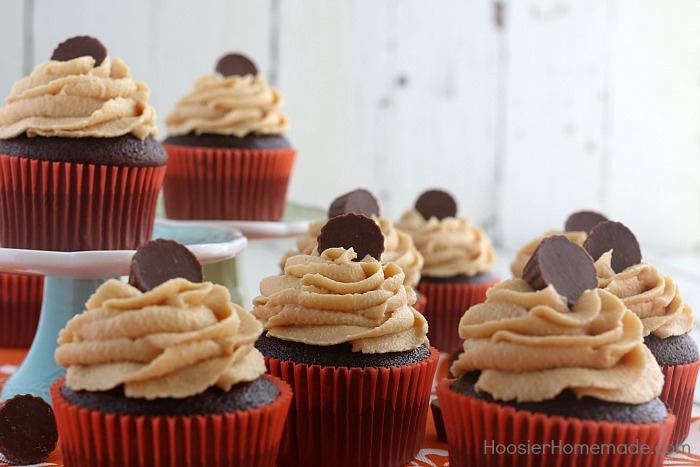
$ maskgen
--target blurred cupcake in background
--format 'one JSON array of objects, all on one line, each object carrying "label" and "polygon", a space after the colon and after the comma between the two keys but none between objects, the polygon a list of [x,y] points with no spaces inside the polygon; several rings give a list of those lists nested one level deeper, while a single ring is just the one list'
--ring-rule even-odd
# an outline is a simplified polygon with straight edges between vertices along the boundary
[{"label": "blurred cupcake in background", "polygon": [[515,259],[511,262],[510,267],[513,277],[522,277],[523,268],[527,263],[537,247],[543,239],[555,235],[563,235],[578,244],[582,245],[593,227],[599,223],[608,220],[605,216],[599,213],[591,211],[579,211],[571,214],[565,222],[564,231],[556,230],[552,230],[529,242],[520,249],[516,254]]},{"label": "blurred cupcake in background", "polygon": [[397,229],[405,232],[411,236],[416,247],[423,257],[424,262],[417,290],[427,297],[424,314],[430,325],[430,342],[441,351],[452,354],[460,350],[462,342],[457,332],[457,326],[461,317],[469,307],[486,299],[486,290],[499,281],[492,273],[496,255],[489,239],[484,232],[465,217],[458,217],[456,202],[450,194],[440,190],[429,190],[420,195],[413,209],[407,211],[395,225]]},{"label": "blurred cupcake in background", "polygon": [[[423,294],[418,293],[415,289],[420,279],[421,270],[423,265],[423,257],[415,246],[410,235],[396,228],[392,220],[380,215],[380,209],[376,199],[367,189],[357,189],[336,198],[331,204],[328,213],[329,219],[343,214],[352,213],[364,215],[373,219],[379,226],[384,237],[384,249],[379,260],[383,263],[394,262],[403,270],[405,277],[404,284],[413,288],[416,293],[416,303],[412,306],[419,311],[423,312],[427,299]],[[320,219],[310,223],[306,234],[296,239],[297,250],[287,251],[280,264],[283,270],[288,257],[301,254],[309,255],[317,251],[317,238],[328,219]]]},{"label": "blurred cupcake in background", "polygon": [[148,101],[150,92],[147,85],[133,80],[128,66],[118,58],[111,60],[104,46],[96,39],[86,36],[78,36],[61,43],[54,51],[51,59],[36,66],[29,76],[16,81],[4,106],[0,108],[0,243],[1,247],[63,251],[134,249],[151,238],[157,199],[163,180],[167,155],[161,144],[156,141],[156,113]]},{"label": "blurred cupcake in background", "polygon": [[671,277],[662,274],[654,265],[642,260],[641,249],[635,236],[623,223],[606,221],[593,228],[583,246],[594,259],[600,288],[620,298],[625,305],[640,318],[643,326],[644,341],[660,366],[665,378],[661,399],[677,417],[671,443],[679,444],[688,436],[693,405],[693,399],[700,362],[697,345],[689,333],[694,327],[694,315],[691,307],[682,299],[678,285]]},{"label": "blurred cupcake in background", "polygon": [[283,216],[288,185],[296,153],[284,135],[289,123],[281,111],[283,100],[281,94],[267,83],[251,60],[241,54],[227,54],[218,61],[215,73],[205,75],[197,80],[192,91],[180,99],[166,120],[168,135],[164,143],[170,157],[164,187],[166,217],[176,219],[279,221]]}]

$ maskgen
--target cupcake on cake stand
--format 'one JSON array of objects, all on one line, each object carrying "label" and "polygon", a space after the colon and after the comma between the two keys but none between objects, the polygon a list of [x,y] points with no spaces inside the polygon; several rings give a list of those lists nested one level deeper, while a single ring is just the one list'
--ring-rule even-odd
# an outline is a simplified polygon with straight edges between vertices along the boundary
[{"label": "cupcake on cake stand", "polygon": [[[84,304],[101,283],[108,279],[126,275],[134,250],[122,250],[62,252],[0,248],[0,271],[9,273],[45,274],[44,295],[39,322],[34,340],[24,361],[4,385],[1,396],[2,400],[6,400],[18,394],[31,394],[41,397],[50,403],[49,387],[66,371],[55,363],[54,356],[59,332],[71,317],[83,311]],[[238,229],[227,226],[172,224],[166,222],[156,221],[153,238],[165,238],[175,240],[186,245],[205,266],[204,272],[207,280],[212,280],[207,275],[207,265],[233,258],[247,246],[247,240]]]}]

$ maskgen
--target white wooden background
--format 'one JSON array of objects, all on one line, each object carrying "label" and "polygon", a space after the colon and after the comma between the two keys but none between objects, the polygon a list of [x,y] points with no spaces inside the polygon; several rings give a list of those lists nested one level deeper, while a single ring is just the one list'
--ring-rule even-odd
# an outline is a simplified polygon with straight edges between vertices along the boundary
[{"label": "white wooden background", "polygon": [[290,200],[325,206],[338,194],[363,186],[378,194],[385,215],[396,219],[424,189],[441,186],[457,196],[460,212],[486,228],[499,247],[515,248],[547,229],[561,227],[568,213],[583,208],[599,210],[631,226],[645,249],[689,253],[700,251],[700,2],[693,0],[432,0],[211,0],[203,3],[189,0],[0,0],[0,94],[7,95],[13,82],[30,71],[35,64],[49,58],[54,47],[70,35],[93,34],[130,65],[135,78],[149,83],[161,124],[179,96],[189,91],[195,78],[212,70],[218,57],[229,51],[242,51],[255,59],[260,69],[287,99],[284,109],[292,124],[288,136],[299,152],[291,183]]}]

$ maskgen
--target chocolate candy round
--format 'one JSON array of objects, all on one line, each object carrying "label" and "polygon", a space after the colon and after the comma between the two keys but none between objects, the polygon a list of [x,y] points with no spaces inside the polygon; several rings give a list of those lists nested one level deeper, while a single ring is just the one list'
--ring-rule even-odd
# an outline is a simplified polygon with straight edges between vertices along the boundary
[{"label": "chocolate candy round", "polygon": [[356,189],[337,198],[332,203],[328,212],[328,217],[330,218],[349,213],[361,214],[370,217],[373,215],[378,216],[380,211],[376,198],[366,189]]},{"label": "chocolate candy round", "polygon": [[173,240],[159,238],[148,242],[138,248],[132,258],[128,283],[144,292],[152,289],[170,279],[181,277],[195,283],[203,281],[203,272],[202,267],[194,254],[183,245]]},{"label": "chocolate candy round", "polygon": [[95,60],[95,65],[98,66],[103,62],[107,55],[107,50],[103,44],[96,38],[89,36],[77,36],[60,43],[54,50],[50,60],[62,61],[66,61],[85,56],[92,56]]},{"label": "chocolate candy round", "polygon": [[384,249],[384,237],[379,226],[369,217],[352,213],[349,213],[331,218],[323,227],[317,239],[319,253],[331,248],[341,247],[348,249],[352,247],[357,255],[356,261],[362,260],[367,255],[379,260]]},{"label": "chocolate candy round", "polygon": [[258,71],[254,63],[246,57],[240,54],[231,53],[233,54],[228,54],[219,59],[216,66],[216,71],[226,77],[237,75],[238,76],[244,76],[250,74],[257,75]]},{"label": "chocolate candy round", "polygon": [[40,462],[48,457],[56,447],[58,436],[54,413],[50,405],[41,398],[30,395],[16,395],[0,406],[0,452],[11,462],[17,464],[34,464]]},{"label": "chocolate candy round", "polygon": [[565,231],[569,232],[576,231],[581,231],[589,234],[594,227],[601,222],[609,220],[603,215],[599,213],[591,211],[580,211],[571,214],[567,219],[565,223]]},{"label": "chocolate candy round", "polygon": [[619,222],[609,221],[605,221],[595,226],[590,233],[583,245],[594,260],[599,259],[601,255],[608,251],[612,250],[611,268],[617,273],[621,272],[632,265],[639,264],[642,259],[640,247],[635,235],[623,224]]},{"label": "chocolate candy round", "polygon": [[415,204],[415,208],[426,220],[431,217],[435,217],[440,220],[446,217],[455,217],[457,213],[457,207],[454,198],[446,192],[441,190],[429,190],[420,195]]},{"label": "chocolate candy round", "polygon": [[573,305],[585,290],[594,289],[598,287],[597,273],[592,258],[581,246],[562,235],[555,235],[544,239],[539,245],[524,268],[522,278],[528,282],[533,289],[538,290],[544,289],[549,285],[553,285],[558,294],[566,297],[569,305]]}]

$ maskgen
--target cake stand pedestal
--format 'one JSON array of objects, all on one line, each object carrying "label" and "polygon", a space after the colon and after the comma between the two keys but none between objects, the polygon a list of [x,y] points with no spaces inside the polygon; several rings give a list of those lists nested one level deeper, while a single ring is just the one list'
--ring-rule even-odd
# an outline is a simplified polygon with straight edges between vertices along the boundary
[{"label": "cake stand pedestal", "polygon": [[[45,274],[44,297],[39,322],[33,342],[25,359],[4,385],[1,396],[6,400],[18,394],[31,394],[41,397],[50,403],[49,389],[52,383],[66,372],[53,360],[59,332],[73,316],[83,311],[85,302],[104,281],[127,274],[134,250],[62,252],[0,248],[0,272]],[[203,264],[223,261],[232,258],[247,246],[247,239],[236,229],[224,226],[188,225],[173,226],[157,221],[154,230],[154,238],[169,238],[185,244]]]}]

